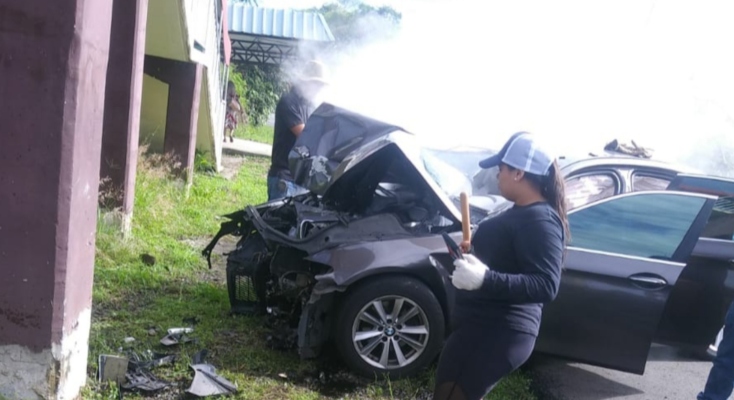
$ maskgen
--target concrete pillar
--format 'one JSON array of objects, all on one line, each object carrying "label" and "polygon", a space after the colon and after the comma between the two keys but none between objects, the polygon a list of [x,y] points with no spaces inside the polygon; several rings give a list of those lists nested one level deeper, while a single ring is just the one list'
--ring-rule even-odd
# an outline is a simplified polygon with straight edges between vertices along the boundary
[{"label": "concrete pillar", "polygon": [[109,1],[85,0],[3,0],[0,4],[0,161],[0,399],[76,399],[87,378],[88,339],[90,330],[101,137],[112,5]]},{"label": "concrete pillar", "polygon": [[164,151],[177,157],[181,164],[179,170],[182,175],[186,180],[188,185],[192,183],[196,141],[202,71],[201,64],[184,62],[153,56],[145,55],[145,73],[168,84],[169,88],[164,145]]},{"label": "concrete pillar", "polygon": [[106,193],[102,197],[107,200],[103,206],[118,211],[123,232],[129,233],[133,211],[137,156],[139,139],[145,41],[148,0],[114,0],[105,96],[105,105],[100,172],[102,183],[100,189]]}]

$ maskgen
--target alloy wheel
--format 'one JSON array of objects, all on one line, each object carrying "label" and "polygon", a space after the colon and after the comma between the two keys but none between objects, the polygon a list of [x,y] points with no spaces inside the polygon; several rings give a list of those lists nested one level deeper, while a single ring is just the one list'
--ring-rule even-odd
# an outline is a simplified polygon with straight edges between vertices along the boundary
[{"label": "alloy wheel", "polygon": [[403,367],[412,363],[422,354],[428,345],[430,328],[428,319],[425,312],[413,301],[401,296],[383,296],[368,303],[361,309],[354,321],[352,329],[352,341],[357,352],[364,361],[375,367],[383,369],[394,369]]}]

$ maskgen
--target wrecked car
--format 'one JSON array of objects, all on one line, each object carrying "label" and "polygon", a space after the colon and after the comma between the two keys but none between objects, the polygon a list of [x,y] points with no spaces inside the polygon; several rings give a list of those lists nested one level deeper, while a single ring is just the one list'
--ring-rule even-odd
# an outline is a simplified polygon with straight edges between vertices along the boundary
[{"label": "wrecked car", "polygon": [[[420,146],[415,136],[399,127],[374,120],[329,104],[322,104],[310,117],[308,126],[296,142],[290,158],[291,170],[298,184],[309,189],[308,193],[245,208],[232,214],[204,252],[207,257],[223,234],[241,235],[235,250],[227,255],[227,280],[232,312],[276,313],[288,319],[296,332],[298,349],[302,357],[316,357],[327,340],[333,340],[346,363],[356,371],[371,376],[388,372],[393,376],[404,376],[420,370],[433,361],[441,349],[448,325],[447,315],[451,305],[449,270],[440,263],[451,265],[441,233],[445,232],[458,241],[461,237],[460,192],[471,193],[471,181],[459,171],[444,163]],[[473,225],[488,216],[498,203],[490,201],[471,207]]]},{"label": "wrecked car", "polygon": [[[324,103],[313,114],[291,153],[290,168],[298,184],[308,189],[307,193],[258,205],[249,205],[231,214],[203,253],[208,258],[222,235],[241,236],[234,250],[227,254],[227,282],[232,312],[277,316],[291,328],[301,357],[316,358],[327,343],[333,342],[347,365],[354,371],[372,377],[386,374],[392,378],[413,375],[435,360],[448,333],[454,290],[449,277],[454,270],[441,233],[461,241],[460,192],[469,193],[472,230],[484,218],[491,218],[512,205],[504,199],[480,188],[467,172],[420,145],[416,137],[400,128]],[[723,322],[727,305],[734,297],[734,288],[722,279],[732,273],[730,260],[734,258],[734,241],[702,237],[715,215],[724,231],[734,226],[728,211],[732,201],[682,184],[633,190],[626,184],[635,177],[622,159],[615,168],[600,160],[571,162],[566,177],[573,206],[569,214],[571,241],[557,299],[546,306],[535,351],[642,375],[651,343],[657,341],[704,349],[713,341]],[[611,176],[612,188],[594,189],[591,185],[609,182],[592,176],[595,171]],[[658,165],[651,160],[638,160],[627,164]],[[673,180],[682,172],[670,169],[666,176]],[[584,180],[574,187],[573,178]]]}]

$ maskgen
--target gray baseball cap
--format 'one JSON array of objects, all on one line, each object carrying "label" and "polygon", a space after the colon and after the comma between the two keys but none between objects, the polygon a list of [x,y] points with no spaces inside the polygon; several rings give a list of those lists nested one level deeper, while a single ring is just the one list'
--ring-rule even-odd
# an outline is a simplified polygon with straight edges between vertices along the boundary
[{"label": "gray baseball cap", "polygon": [[479,162],[479,166],[486,169],[498,166],[503,163],[531,174],[543,176],[548,175],[550,167],[555,158],[537,142],[532,134],[528,132],[517,132],[511,136],[505,144],[500,152],[490,157]]}]

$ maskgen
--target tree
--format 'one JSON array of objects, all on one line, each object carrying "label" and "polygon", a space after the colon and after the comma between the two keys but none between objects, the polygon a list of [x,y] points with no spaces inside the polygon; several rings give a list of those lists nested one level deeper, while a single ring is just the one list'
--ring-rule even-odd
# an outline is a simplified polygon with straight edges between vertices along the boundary
[{"label": "tree", "polygon": [[338,44],[342,48],[364,44],[372,41],[389,39],[396,31],[400,24],[402,16],[399,12],[388,6],[376,7],[366,4],[359,0],[338,0],[310,10],[319,13],[324,17]]},{"label": "tree", "polygon": [[[232,81],[240,94],[246,101],[245,106],[248,117],[251,124],[257,126],[262,125],[267,119],[270,113],[274,110],[280,95],[288,89],[287,84],[283,78],[279,67],[275,65],[270,66],[262,65],[233,66],[230,75]],[[244,93],[239,91],[244,89]]]},{"label": "tree", "polygon": [[[339,0],[335,2],[307,10],[322,14],[333,33],[337,42],[336,51],[349,49],[373,41],[386,39],[396,32],[401,20],[402,15],[389,6],[375,7],[365,4],[360,0]],[[248,115],[253,125],[260,125],[264,123],[270,113],[274,110],[280,95],[288,89],[287,81],[280,66],[249,65],[237,68],[231,72],[238,90],[246,86],[244,96]],[[256,0],[231,0],[234,1],[257,5]]]}]

